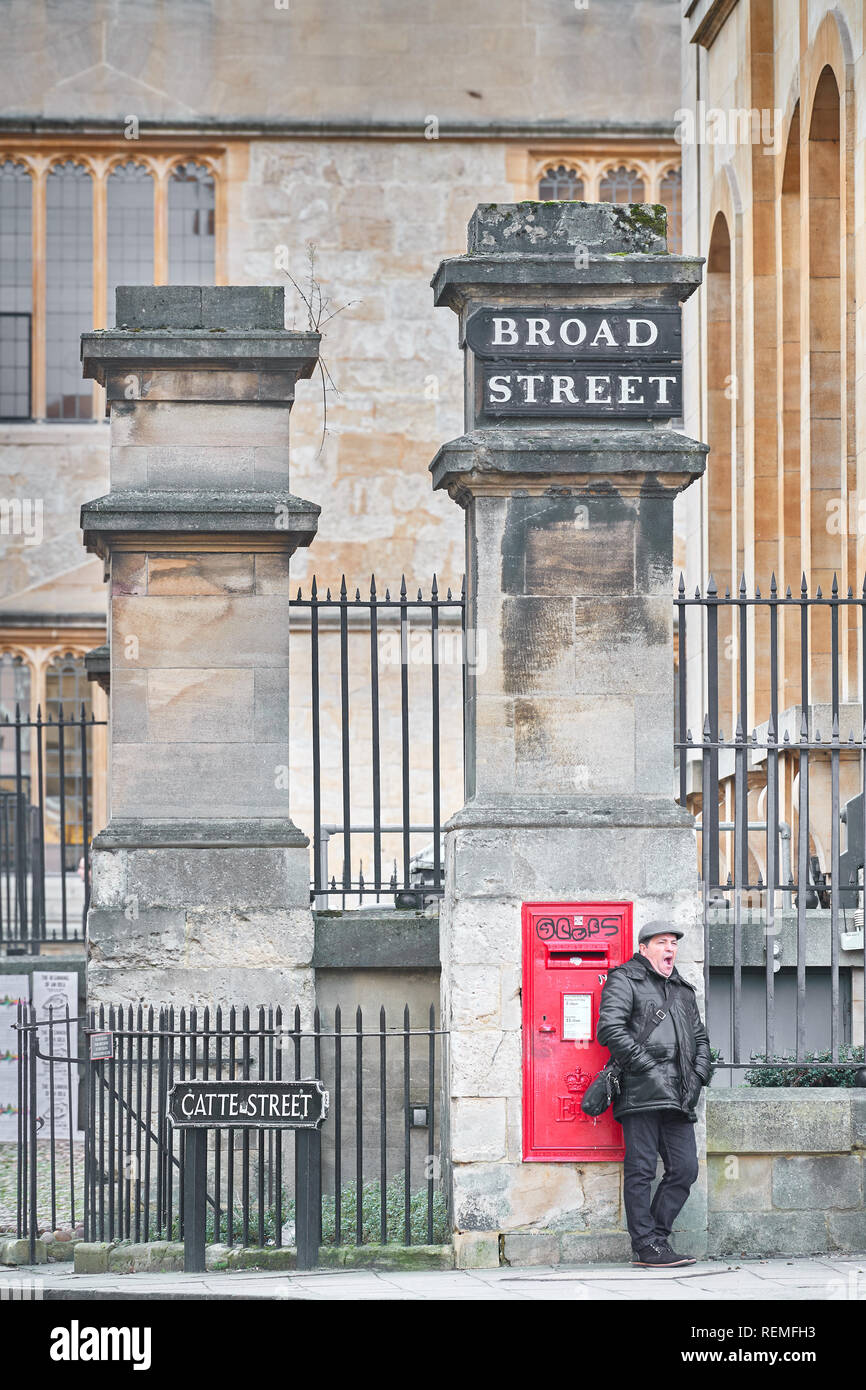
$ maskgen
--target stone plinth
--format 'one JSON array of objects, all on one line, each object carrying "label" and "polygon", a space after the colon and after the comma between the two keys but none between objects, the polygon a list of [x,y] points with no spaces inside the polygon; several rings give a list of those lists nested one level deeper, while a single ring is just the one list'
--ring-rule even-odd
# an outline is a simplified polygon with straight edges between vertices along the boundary
[{"label": "stone plinth", "polygon": [[[694,819],[675,804],[673,780],[673,506],[676,495],[703,472],[706,446],[675,432],[668,420],[555,417],[491,421],[480,396],[484,364],[467,342],[467,323],[476,309],[548,313],[669,312],[700,283],[700,262],[664,254],[663,210],[575,204],[480,207],[470,225],[468,256],[444,261],[433,280],[436,301],[457,311],[466,359],[466,435],[443,446],[431,466],[434,487],[445,489],[466,512],[468,625],[486,659],[467,674],[466,804],[446,826],[446,893],[441,928],[444,1027],[451,1027],[449,1097],[454,1222],[473,1261],[505,1234],[505,1257],[520,1262],[628,1258],[619,1163],[524,1162],[522,1136],[521,904],[525,902],[626,901],[633,903],[635,934],[647,920],[663,918],[687,929],[680,953],[683,972],[702,992],[702,958]],[[678,1244],[697,1253],[706,1246],[706,1179],[703,1173],[678,1226]],[[561,354],[557,370],[575,369]]]},{"label": "stone plinth", "polygon": [[85,546],[104,557],[110,590],[110,757],[108,826],[94,841],[92,902],[88,925],[88,994],[91,1002],[312,1003],[313,924],[309,906],[308,840],[291,821],[289,802],[289,557],[315,535],[319,508],[289,492],[289,417],[297,379],[311,375],[317,359],[318,335],[284,330],[282,290],[256,287],[126,287],[117,291],[117,329],[82,337],[83,372],[105,385],[110,413],[110,492],[81,509]]}]

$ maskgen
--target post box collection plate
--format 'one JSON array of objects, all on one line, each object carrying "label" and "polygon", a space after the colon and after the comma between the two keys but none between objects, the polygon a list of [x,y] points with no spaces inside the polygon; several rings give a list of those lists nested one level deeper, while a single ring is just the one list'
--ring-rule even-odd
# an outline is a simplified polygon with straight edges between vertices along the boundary
[{"label": "post box collection plate", "polygon": [[600,998],[608,971],[632,955],[632,904],[628,902],[583,902],[522,904],[523,969],[523,1161],[619,1161],[625,1156],[622,1130],[609,1110],[595,1119],[585,1116],[579,1107],[584,1091],[611,1055],[596,1039]]}]

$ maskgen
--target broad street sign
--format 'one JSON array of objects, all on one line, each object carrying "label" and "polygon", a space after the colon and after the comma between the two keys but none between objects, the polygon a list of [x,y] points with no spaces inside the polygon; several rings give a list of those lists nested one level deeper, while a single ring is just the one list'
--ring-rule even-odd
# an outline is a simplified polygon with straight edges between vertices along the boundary
[{"label": "broad street sign", "polygon": [[681,376],[678,367],[666,371],[656,367],[647,369],[638,365],[624,370],[606,364],[594,369],[557,366],[554,370],[539,363],[507,368],[485,366],[482,374],[483,410],[489,416],[527,416],[538,415],[571,418],[583,416],[625,416],[678,418],[682,413]]},{"label": "broad street sign", "polygon": [[469,317],[466,328],[467,344],[480,356],[563,358],[590,362],[647,356],[656,361],[681,359],[681,315],[678,307],[602,310],[590,308],[561,310],[535,309],[508,309],[480,309]]},{"label": "broad street sign", "polygon": [[176,1128],[259,1128],[318,1129],[328,1115],[329,1095],[319,1079],[286,1081],[242,1080],[195,1080],[174,1083],[169,1094],[169,1117]]},{"label": "broad street sign", "polygon": [[466,322],[466,343],[480,362],[477,377],[480,411],[484,417],[543,417],[551,420],[601,417],[678,418],[682,412],[681,316],[679,307],[524,309],[507,307],[477,310]]}]

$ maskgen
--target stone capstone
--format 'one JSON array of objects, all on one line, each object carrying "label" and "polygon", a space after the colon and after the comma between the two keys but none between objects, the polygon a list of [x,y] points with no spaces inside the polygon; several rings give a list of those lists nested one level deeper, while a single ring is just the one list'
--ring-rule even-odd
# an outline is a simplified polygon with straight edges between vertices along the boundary
[{"label": "stone capstone", "polygon": [[191,286],[118,286],[116,290],[116,323],[118,328],[229,329],[246,331],[260,329],[284,329],[284,288],[280,286]]},{"label": "stone capstone", "polygon": [[616,253],[667,255],[667,213],[664,205],[636,203],[623,204],[570,201],[526,201],[516,204],[487,203],[478,205],[469,222],[467,237],[468,254],[574,251],[577,247],[598,254]]}]

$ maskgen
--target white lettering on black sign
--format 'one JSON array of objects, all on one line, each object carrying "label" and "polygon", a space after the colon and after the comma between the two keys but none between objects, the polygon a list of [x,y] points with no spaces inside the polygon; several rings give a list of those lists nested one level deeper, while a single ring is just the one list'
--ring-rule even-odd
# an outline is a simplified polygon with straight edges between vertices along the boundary
[{"label": "white lettering on black sign", "polygon": [[466,329],[466,343],[480,360],[480,408],[487,417],[540,415],[551,418],[593,416],[679,417],[682,412],[681,352],[681,321],[678,307],[625,310],[576,309],[552,310],[482,309],[470,316]]},{"label": "white lettering on black sign", "polygon": [[248,1127],[315,1128],[321,1125],[328,1113],[328,1093],[318,1079],[291,1081],[236,1081],[192,1080],[174,1084],[169,1095],[169,1117],[177,1128],[208,1127]]},{"label": "white lettering on black sign", "polygon": [[597,369],[580,367],[532,370],[525,366],[508,369],[485,367],[483,375],[484,408],[486,412],[496,415],[521,415],[529,413],[557,413],[570,407],[581,413],[679,416],[681,412],[681,376],[677,370],[631,368],[623,370],[602,366]]}]

